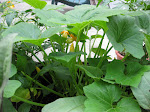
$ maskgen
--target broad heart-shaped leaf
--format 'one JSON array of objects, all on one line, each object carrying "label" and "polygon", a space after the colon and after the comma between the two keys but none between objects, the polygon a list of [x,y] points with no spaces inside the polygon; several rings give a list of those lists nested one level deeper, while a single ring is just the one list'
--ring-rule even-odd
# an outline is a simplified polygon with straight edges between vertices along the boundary
[{"label": "broad heart-shaped leaf", "polygon": [[107,112],[142,112],[141,111],[141,110],[137,102],[133,99],[129,97],[124,97],[126,98],[122,98],[118,103],[116,109],[112,109],[112,111],[111,110]]},{"label": "broad heart-shaped leaf", "polygon": [[11,64],[11,71],[9,77],[10,78],[16,74],[17,73],[17,69],[15,65]]},{"label": "broad heart-shaped leaf", "polygon": [[[8,35],[9,34],[14,33],[18,33],[18,34],[14,41],[17,42],[18,41],[25,40],[29,40],[29,43],[31,41],[32,42],[34,40],[39,39],[40,33],[40,29],[36,26],[32,24],[28,23],[20,23],[16,25],[9,28],[2,33],[3,38],[4,37]],[[36,45],[36,42],[35,43]]]},{"label": "broad heart-shaped leaf", "polygon": [[56,17],[61,18],[65,16],[57,11],[53,10],[46,10],[48,11],[44,10],[35,9],[33,10],[40,19],[39,22],[44,24],[48,26],[59,26],[59,25],[50,21],[47,21],[51,18],[58,18]]},{"label": "broad heart-shaped leaf", "polygon": [[133,87],[131,89],[139,104],[142,108],[150,110],[150,72],[145,72],[139,85],[137,88]]},{"label": "broad heart-shaped leaf", "polygon": [[42,112],[84,112],[84,107],[85,109],[84,104],[84,100],[85,102],[86,97],[82,96],[77,96],[75,97],[61,98],[53,102],[48,104],[45,106],[44,107],[42,110]]},{"label": "broad heart-shaped leaf", "polygon": [[7,39],[4,39],[0,40],[0,104],[1,106],[1,101],[2,93],[6,83],[7,83],[8,78],[9,78],[11,63],[12,50],[13,42],[14,37],[15,39],[16,34],[10,34],[12,35],[8,35]]},{"label": "broad heart-shaped leaf", "polygon": [[145,34],[145,38],[146,36],[145,41],[146,49],[150,59],[150,33],[149,35]]},{"label": "broad heart-shaped leaf", "polygon": [[101,71],[102,70],[97,67],[90,66],[76,65],[77,67],[85,71],[85,72],[89,77],[93,78],[100,79],[103,74],[103,72]]},{"label": "broad heart-shaped leaf", "polygon": [[13,96],[14,95],[16,90],[21,86],[21,82],[20,82],[17,80],[8,80],[8,81],[4,89],[4,95],[3,95],[5,98],[9,98]]},{"label": "broad heart-shaped leaf", "polygon": [[148,14],[145,12],[146,13],[142,13],[144,14],[136,17],[135,16],[136,20],[136,24],[143,30],[143,33],[148,34],[150,34],[150,14]]},{"label": "broad heart-shaped leaf", "polygon": [[[56,26],[58,27],[50,28],[48,29],[41,34],[41,38],[48,38],[60,32],[64,30],[68,30],[66,29],[68,28],[64,27]],[[50,39],[51,39],[52,38],[50,38]]]},{"label": "broad heart-shaped leaf", "polygon": [[125,47],[126,51],[133,55],[133,56],[137,58],[141,58],[144,55],[143,46],[144,35],[138,30],[140,30],[136,24],[135,23],[135,19],[134,17],[118,15],[119,16],[116,16],[110,17],[109,21],[107,25],[108,25],[108,28],[107,35],[110,41],[116,50],[120,51],[124,51],[123,50]]},{"label": "broad heart-shaped leaf", "polygon": [[[66,12],[64,16],[60,17],[60,13],[59,15],[58,13],[55,15],[56,17],[51,18],[47,21],[59,24],[73,24],[92,21],[98,20],[101,21],[108,21],[108,18],[107,17],[114,15],[121,14],[126,12],[128,12],[124,10],[110,9],[109,9],[105,7],[100,7],[96,8],[95,6],[89,5],[79,5],[81,6],[76,6],[74,10],[68,11],[67,14]],[[53,14],[55,14],[54,11]],[[58,18],[57,16],[58,15]]]},{"label": "broad heart-shaped leaf", "polygon": [[126,68],[125,65],[119,60],[115,60],[113,61],[109,64],[107,66],[107,72],[105,78],[106,79],[113,80],[117,81],[115,82],[123,85],[124,85],[136,87],[138,87],[139,84],[141,80],[142,75],[144,75],[144,72],[148,71],[149,69],[150,71],[150,66],[145,65],[141,65],[137,62],[131,62],[127,63]]},{"label": "broad heart-shaped leaf", "polygon": [[22,0],[35,8],[42,9],[46,6],[47,2],[40,0]]},{"label": "broad heart-shaped leaf", "polygon": [[[136,102],[133,99],[129,98],[124,98],[119,101],[119,100],[121,96],[121,90],[118,86],[110,84],[103,82],[95,82],[89,85],[84,87],[84,91],[87,98],[87,99],[84,104],[85,106],[85,111],[83,112],[141,112],[140,109],[140,108]],[[114,106],[116,106],[112,104],[116,103],[117,103],[116,109]]]},{"label": "broad heart-shaped leaf", "polygon": [[[53,28],[50,28],[43,32],[42,35],[40,29],[36,26],[34,24],[26,23],[20,23],[16,25],[11,27],[3,32],[2,35],[3,37],[6,36],[11,33],[18,33],[18,35],[15,39],[15,42],[20,41],[22,41],[34,44],[40,46],[41,46],[41,45],[45,39],[46,39],[54,35],[55,34],[60,32],[66,29],[65,27],[61,27],[61,26]],[[40,37],[40,33],[41,35]]]},{"label": "broad heart-shaped leaf", "polygon": [[57,53],[53,53],[49,54],[49,58],[55,59],[62,62],[67,62],[68,63],[74,58],[79,55],[84,54],[84,52],[72,52],[68,53],[56,52]]}]

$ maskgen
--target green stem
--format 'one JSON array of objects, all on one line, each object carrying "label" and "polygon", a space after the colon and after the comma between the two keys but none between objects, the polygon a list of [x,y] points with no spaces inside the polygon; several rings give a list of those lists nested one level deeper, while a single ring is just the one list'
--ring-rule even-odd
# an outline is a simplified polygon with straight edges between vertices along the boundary
[{"label": "green stem", "polygon": [[77,91],[81,96],[82,94],[78,85],[75,79],[74,75],[75,71],[74,73],[74,68],[72,69],[71,67],[69,68],[71,72],[71,76],[76,87]]},{"label": "green stem", "polygon": [[43,107],[47,104],[43,104],[30,101],[22,98],[15,95],[12,97],[14,97],[19,100],[26,103],[33,105],[39,106],[42,107]]},{"label": "green stem", "polygon": [[109,52],[113,47],[112,45],[106,53],[105,53],[103,58],[100,58],[100,60],[97,66],[98,67],[100,68],[102,64],[102,62],[106,59],[107,55]]},{"label": "green stem", "polygon": [[[80,36],[82,31],[87,25],[91,24],[91,21],[81,27],[79,31],[78,32],[76,43],[75,50],[76,53],[77,51],[78,45],[79,39],[80,41]],[[88,25],[88,27],[89,27],[89,26]]]},{"label": "green stem", "polygon": [[121,60],[122,62],[131,54],[127,52],[123,59]]},{"label": "green stem", "polygon": [[105,33],[104,33],[100,43],[100,45],[98,53],[99,55],[102,49],[102,44],[104,39]]},{"label": "green stem", "polygon": [[43,52],[46,57],[47,55],[45,51],[42,46],[39,46],[40,48]]},{"label": "green stem", "polygon": [[67,53],[69,45],[67,42],[66,53]]},{"label": "green stem", "polygon": [[23,42],[22,42],[30,51],[35,58],[44,66],[46,65],[36,56],[36,54],[32,51],[34,50],[32,50]]},{"label": "green stem", "polygon": [[23,72],[21,73],[28,78],[28,79],[32,81],[39,86],[57,95],[61,97],[63,97],[65,96],[61,94],[45,86],[33,79],[29,76],[27,75]]},{"label": "green stem", "polygon": [[56,52],[56,50],[52,41],[50,41],[53,48],[54,52]]},{"label": "green stem", "polygon": [[98,53],[99,51],[100,53],[100,49],[102,45],[105,34],[106,33],[104,33],[100,42],[97,50],[95,54],[94,58],[96,58],[96,56]]},{"label": "green stem", "polygon": [[86,52],[86,47],[84,42],[84,54],[85,52],[84,57],[84,65],[87,65]]},{"label": "green stem", "polygon": [[110,43],[111,42],[108,42],[106,49],[107,51]]},{"label": "green stem", "polygon": [[90,50],[88,58],[92,57],[91,56],[92,49],[94,46],[96,39],[96,38],[98,34],[98,30],[94,39],[94,41]]}]

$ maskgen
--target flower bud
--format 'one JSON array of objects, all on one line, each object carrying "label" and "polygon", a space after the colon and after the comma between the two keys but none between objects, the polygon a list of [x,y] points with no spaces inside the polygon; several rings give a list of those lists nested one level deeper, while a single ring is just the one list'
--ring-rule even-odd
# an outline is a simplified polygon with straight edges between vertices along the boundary
[{"label": "flower bud", "polygon": [[74,52],[74,44],[72,43],[70,47],[70,52]]},{"label": "flower bud", "polygon": [[69,34],[69,32],[67,31],[63,31],[61,32],[62,36],[62,37],[67,38]]},{"label": "flower bud", "polygon": [[72,38],[68,38],[66,41],[66,43],[72,43],[73,41],[73,39]]},{"label": "flower bud", "polygon": [[72,41],[76,41],[77,40],[77,36],[76,38],[73,34],[70,34],[70,37],[74,40]]},{"label": "flower bud", "polygon": [[40,72],[40,68],[36,66],[36,70],[38,74]]}]

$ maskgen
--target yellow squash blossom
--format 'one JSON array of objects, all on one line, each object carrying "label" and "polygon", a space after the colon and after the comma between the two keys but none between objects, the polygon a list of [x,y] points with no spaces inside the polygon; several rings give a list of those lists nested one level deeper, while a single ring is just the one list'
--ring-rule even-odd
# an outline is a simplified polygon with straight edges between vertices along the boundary
[{"label": "yellow squash blossom", "polygon": [[74,44],[72,43],[70,47],[70,52],[74,52]]},{"label": "yellow squash blossom", "polygon": [[67,31],[63,31],[61,32],[62,36],[62,37],[67,38],[69,34],[69,32]]},{"label": "yellow squash blossom", "polygon": [[7,6],[12,9],[15,7],[13,3],[10,1],[6,2],[12,6]]}]

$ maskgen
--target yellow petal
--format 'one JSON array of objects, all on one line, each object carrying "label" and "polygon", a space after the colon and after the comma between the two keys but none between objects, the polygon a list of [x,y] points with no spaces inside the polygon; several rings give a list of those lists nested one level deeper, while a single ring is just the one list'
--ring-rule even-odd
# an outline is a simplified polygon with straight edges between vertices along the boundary
[{"label": "yellow petal", "polygon": [[40,72],[40,68],[36,66],[36,70],[38,74]]},{"label": "yellow petal", "polygon": [[70,47],[70,52],[74,52],[74,44],[72,43]]}]

